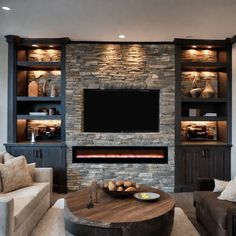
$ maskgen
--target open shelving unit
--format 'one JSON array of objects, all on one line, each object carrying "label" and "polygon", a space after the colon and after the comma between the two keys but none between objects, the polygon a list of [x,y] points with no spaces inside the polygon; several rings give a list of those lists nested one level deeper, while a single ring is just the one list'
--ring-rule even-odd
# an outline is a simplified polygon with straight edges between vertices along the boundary
[{"label": "open shelving unit", "polygon": [[[9,35],[5,37],[9,45],[8,78],[8,141],[5,148],[14,156],[25,155],[29,162],[36,162],[37,167],[52,167],[54,170],[54,190],[61,192],[66,192],[66,156],[65,133],[65,59],[66,45],[70,40],[67,38],[46,38],[32,39]],[[32,96],[29,92],[29,84],[33,81],[38,85],[38,94]],[[36,142],[32,144],[30,141],[32,132],[36,132]],[[56,89],[56,94],[51,93],[52,86]],[[38,115],[40,111],[46,111],[46,115],[44,114]],[[51,108],[54,113],[48,113]]]},{"label": "open shelving unit", "polygon": [[[231,136],[231,118],[232,114],[231,107],[232,98],[231,85],[231,66],[232,61],[231,56],[232,50],[230,40],[201,40],[175,39],[176,51],[176,131],[175,135],[176,151],[175,169],[176,175],[175,191],[193,191],[195,188],[196,179],[202,177],[211,177],[223,179],[230,179],[230,158]],[[214,91],[214,95],[207,97],[202,96],[206,85],[206,80],[210,80],[211,86]],[[189,92],[194,88],[201,88],[201,94],[194,96]],[[196,115],[190,114],[190,109],[198,111]],[[214,116],[210,116],[209,113],[214,113]],[[195,84],[192,83],[195,79]]]}]

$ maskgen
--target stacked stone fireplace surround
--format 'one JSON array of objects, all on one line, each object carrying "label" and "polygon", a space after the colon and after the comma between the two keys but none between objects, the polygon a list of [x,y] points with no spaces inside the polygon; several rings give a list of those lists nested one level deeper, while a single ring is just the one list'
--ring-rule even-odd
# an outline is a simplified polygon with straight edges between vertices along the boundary
[{"label": "stacked stone fireplace surround", "polygon": [[[175,150],[174,146],[175,128],[175,49],[174,44],[160,44],[156,43],[140,44],[129,44],[87,43],[72,43],[67,45],[66,54],[66,124],[67,166],[68,190],[76,190],[82,186],[89,184],[93,179],[102,180],[115,178],[124,179],[131,179],[139,183],[142,183],[161,188],[166,191],[174,191],[174,162]],[[83,132],[83,89],[160,89],[160,132],[154,133],[89,133]],[[108,164],[94,163],[72,163],[72,146],[168,146],[168,164],[123,163]]]}]

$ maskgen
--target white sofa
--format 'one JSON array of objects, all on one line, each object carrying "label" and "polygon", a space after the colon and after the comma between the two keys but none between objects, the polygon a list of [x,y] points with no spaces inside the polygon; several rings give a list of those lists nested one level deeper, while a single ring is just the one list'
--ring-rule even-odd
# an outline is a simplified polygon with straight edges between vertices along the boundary
[{"label": "white sofa", "polygon": [[34,183],[32,186],[27,187],[20,189],[7,193],[0,193],[0,236],[25,236],[29,235],[34,228],[42,217],[47,211],[51,205],[52,193],[52,168],[36,168]]}]

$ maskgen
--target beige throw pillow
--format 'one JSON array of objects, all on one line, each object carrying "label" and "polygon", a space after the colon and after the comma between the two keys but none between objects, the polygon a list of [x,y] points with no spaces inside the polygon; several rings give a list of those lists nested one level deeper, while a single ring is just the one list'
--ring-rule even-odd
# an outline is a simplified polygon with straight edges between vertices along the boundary
[{"label": "beige throw pillow", "polygon": [[5,164],[0,164],[0,170],[2,181],[3,192],[5,193],[21,188],[29,186],[33,184],[33,182],[28,169],[25,157],[21,156],[10,160]]},{"label": "beige throw pillow", "polygon": [[213,191],[214,192],[220,192],[224,191],[224,190],[229,182],[230,181],[224,181],[216,179],[214,179],[215,187]]},{"label": "beige throw pillow", "polygon": [[[28,164],[29,171],[32,179],[34,182],[35,178],[35,173],[36,163],[32,163]],[[16,158],[10,154],[6,152],[5,151],[3,158],[3,160],[4,158],[3,163],[7,163],[8,161],[14,159],[12,158]],[[24,157],[24,158],[26,157],[22,155],[18,157]]]},{"label": "beige throw pillow", "polygon": [[218,199],[223,200],[231,201],[232,202],[236,202],[236,177],[228,183],[225,189],[220,195],[218,198]]}]

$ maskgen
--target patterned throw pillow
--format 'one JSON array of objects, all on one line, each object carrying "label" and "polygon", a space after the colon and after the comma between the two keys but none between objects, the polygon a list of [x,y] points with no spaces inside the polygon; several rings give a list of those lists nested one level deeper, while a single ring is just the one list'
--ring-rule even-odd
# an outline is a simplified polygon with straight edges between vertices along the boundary
[{"label": "patterned throw pillow", "polygon": [[214,192],[220,192],[224,191],[224,190],[229,182],[230,181],[224,181],[216,179],[214,179],[215,187],[213,191]]},{"label": "patterned throw pillow", "polygon": [[27,164],[26,160],[24,156],[20,156],[12,159],[8,161],[4,164],[0,164],[0,170],[2,181],[3,192],[6,193],[14,190],[32,185],[33,183]]},{"label": "patterned throw pillow", "polygon": [[225,189],[218,198],[218,199],[223,200],[231,201],[232,202],[236,202],[236,177],[228,183]]}]

